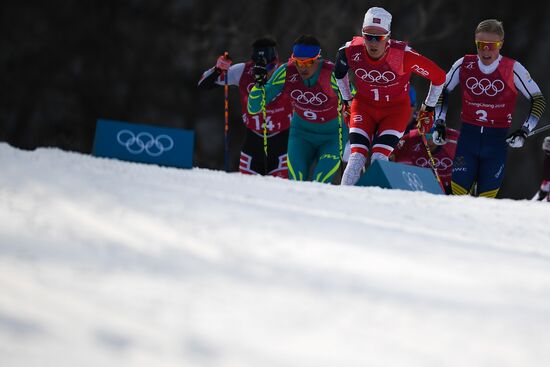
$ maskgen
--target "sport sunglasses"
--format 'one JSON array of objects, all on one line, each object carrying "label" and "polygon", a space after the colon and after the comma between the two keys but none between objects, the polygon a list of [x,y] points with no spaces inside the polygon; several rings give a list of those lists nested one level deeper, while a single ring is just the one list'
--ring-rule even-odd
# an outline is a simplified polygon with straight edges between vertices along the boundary
[{"label": "sport sunglasses", "polygon": [[367,41],[373,41],[380,42],[385,40],[389,37],[389,33],[385,34],[375,34],[363,33],[363,38]]},{"label": "sport sunglasses", "polygon": [[475,40],[475,43],[478,50],[483,50],[488,49],[486,50],[494,51],[500,49],[503,43],[502,41],[483,41]]},{"label": "sport sunglasses", "polygon": [[320,55],[310,58],[297,58],[292,55],[291,57],[291,61],[295,62],[299,67],[309,67],[313,65],[316,59],[317,60],[320,56]]}]

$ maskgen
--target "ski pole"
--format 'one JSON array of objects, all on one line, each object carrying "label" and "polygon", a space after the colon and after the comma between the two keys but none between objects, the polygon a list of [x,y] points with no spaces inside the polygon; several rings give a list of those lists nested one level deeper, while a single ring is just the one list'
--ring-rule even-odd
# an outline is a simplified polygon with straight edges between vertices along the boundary
[{"label": "ski pole", "polygon": [[550,129],[550,124],[549,124],[542,127],[532,131],[526,135],[528,136],[526,137],[530,137],[532,136],[540,133],[549,129]]},{"label": "ski pole", "polygon": [[446,192],[445,188],[439,175],[437,171],[436,164],[430,149],[426,138],[424,133],[418,128],[418,131],[420,135],[427,153],[433,170],[436,178],[438,182],[444,193]]},{"label": "ski pole", "polygon": [[[224,72],[225,81],[224,79],[224,116],[225,120],[224,131],[224,168],[227,173],[229,170],[228,164],[229,158],[228,129],[229,131],[229,107],[228,109],[229,101],[229,96],[228,75],[228,70]],[[230,58],[227,51],[223,53],[225,58]]]},{"label": "ski pole", "polygon": [[262,96],[261,107],[263,119],[263,138],[264,160],[264,174],[267,175],[268,173],[268,148],[267,125],[267,116],[265,104],[265,99],[266,99],[264,86],[261,87],[262,92]]},{"label": "ski pole", "polygon": [[[338,130],[339,138],[339,150],[340,162],[339,169],[340,175],[342,178],[344,169],[343,164],[344,145],[343,138],[343,122],[345,122],[346,107],[344,103],[342,102],[342,98],[340,94],[339,108],[338,106],[339,112],[338,118],[339,126],[339,132]],[[349,121],[347,124],[348,124],[349,127]]]}]

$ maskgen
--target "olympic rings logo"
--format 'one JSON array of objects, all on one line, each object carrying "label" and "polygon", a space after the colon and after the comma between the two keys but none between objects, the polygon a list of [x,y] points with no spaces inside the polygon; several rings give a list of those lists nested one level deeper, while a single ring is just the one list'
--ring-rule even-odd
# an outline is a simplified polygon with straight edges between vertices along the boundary
[{"label": "olympic rings logo", "polygon": [[[450,158],[446,157],[440,159],[436,157],[433,157],[435,164],[436,168],[440,168],[444,170],[448,168],[452,167],[453,162]],[[431,166],[430,162],[427,158],[423,157],[419,157],[416,161],[416,165],[420,167],[429,167]]]},{"label": "olympic rings logo", "polygon": [[487,78],[483,78],[480,80],[474,77],[471,77],[466,80],[465,85],[474,95],[478,96],[482,94],[485,94],[492,97],[497,95],[500,92],[504,90],[505,85],[503,81],[499,79],[492,81]]},{"label": "olympic rings logo", "polygon": [[153,157],[159,156],[165,152],[171,150],[174,146],[174,142],[172,138],[166,134],[162,134],[155,137],[151,134],[147,132],[141,132],[136,135],[130,130],[125,129],[118,132],[117,137],[118,143],[125,147],[132,154],[139,154],[145,151],[149,155]]},{"label": "olympic rings logo", "polygon": [[355,71],[355,75],[362,80],[366,82],[376,83],[381,84],[388,84],[396,79],[396,74],[391,71],[386,71],[382,73],[377,70],[372,70],[369,72],[364,69],[360,68]]},{"label": "olympic rings logo", "polygon": [[415,173],[408,172],[406,171],[402,171],[402,176],[405,182],[413,191],[419,191],[423,190],[424,187],[422,181],[419,176]]},{"label": "olympic rings logo", "polygon": [[328,97],[322,92],[315,93],[308,91],[304,92],[298,89],[294,89],[290,95],[293,99],[302,104],[310,104],[314,106],[319,106],[328,101]]}]

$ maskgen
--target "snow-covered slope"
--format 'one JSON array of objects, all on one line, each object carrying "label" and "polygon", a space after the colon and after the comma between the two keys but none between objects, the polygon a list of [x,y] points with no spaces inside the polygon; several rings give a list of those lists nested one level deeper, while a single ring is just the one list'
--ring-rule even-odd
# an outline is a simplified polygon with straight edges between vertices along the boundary
[{"label": "snow-covered slope", "polygon": [[54,149],[22,151],[1,143],[0,148],[0,366],[300,366],[471,366],[550,366],[550,205],[538,202],[443,196],[374,188],[331,186],[199,169],[180,170],[108,160]]}]

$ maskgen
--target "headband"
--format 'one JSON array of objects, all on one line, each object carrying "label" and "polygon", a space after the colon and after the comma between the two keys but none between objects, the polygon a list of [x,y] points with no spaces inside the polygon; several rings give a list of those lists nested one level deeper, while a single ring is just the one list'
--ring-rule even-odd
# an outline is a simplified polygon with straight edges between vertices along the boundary
[{"label": "headband", "polygon": [[293,46],[293,56],[297,58],[313,58],[319,55],[321,51],[321,50],[320,46],[314,45],[297,44]]}]

